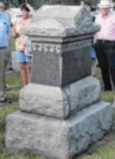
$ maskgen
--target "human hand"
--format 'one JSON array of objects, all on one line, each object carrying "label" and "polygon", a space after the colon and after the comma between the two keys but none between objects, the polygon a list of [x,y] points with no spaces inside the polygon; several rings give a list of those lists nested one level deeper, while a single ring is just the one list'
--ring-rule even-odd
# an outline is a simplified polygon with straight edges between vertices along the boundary
[{"label": "human hand", "polygon": [[20,35],[14,32],[10,35],[14,38],[20,37],[18,36]]}]

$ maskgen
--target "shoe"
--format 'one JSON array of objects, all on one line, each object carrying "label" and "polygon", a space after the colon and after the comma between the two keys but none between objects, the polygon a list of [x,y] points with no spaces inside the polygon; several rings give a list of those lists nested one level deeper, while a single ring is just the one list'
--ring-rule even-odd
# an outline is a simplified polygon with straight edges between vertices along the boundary
[{"label": "shoe", "polygon": [[16,71],[12,68],[10,68],[7,70],[14,72]]},{"label": "shoe", "polygon": [[0,100],[0,103],[7,104],[11,104],[13,102],[9,99],[7,98],[3,98],[5,99]]}]

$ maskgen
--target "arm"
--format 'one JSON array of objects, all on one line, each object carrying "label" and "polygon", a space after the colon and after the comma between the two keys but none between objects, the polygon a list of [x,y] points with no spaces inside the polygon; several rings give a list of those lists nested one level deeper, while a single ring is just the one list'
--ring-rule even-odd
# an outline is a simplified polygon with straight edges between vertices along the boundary
[{"label": "arm", "polygon": [[[94,43],[96,43],[97,39],[97,33],[95,33],[94,36]],[[98,23],[98,18],[96,17],[94,22],[97,23]]]},{"label": "arm", "polygon": [[8,35],[10,32],[11,26],[11,22],[9,18],[9,15],[7,13],[3,13],[3,18],[5,23],[7,27],[7,31],[6,29]]},{"label": "arm", "polygon": [[12,33],[12,37],[15,38],[19,37],[19,34],[16,33],[16,21],[13,26]]},{"label": "arm", "polygon": [[28,2],[26,6],[30,9],[30,11],[32,14],[33,16],[36,12],[32,6],[31,6]]}]

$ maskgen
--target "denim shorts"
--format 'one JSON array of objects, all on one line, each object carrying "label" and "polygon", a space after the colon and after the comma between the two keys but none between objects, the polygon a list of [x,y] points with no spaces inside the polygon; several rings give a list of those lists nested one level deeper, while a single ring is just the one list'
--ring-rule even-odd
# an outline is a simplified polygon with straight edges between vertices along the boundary
[{"label": "denim shorts", "polygon": [[21,63],[22,62],[31,62],[32,58],[28,56],[27,57],[23,51],[17,51],[17,62]]}]

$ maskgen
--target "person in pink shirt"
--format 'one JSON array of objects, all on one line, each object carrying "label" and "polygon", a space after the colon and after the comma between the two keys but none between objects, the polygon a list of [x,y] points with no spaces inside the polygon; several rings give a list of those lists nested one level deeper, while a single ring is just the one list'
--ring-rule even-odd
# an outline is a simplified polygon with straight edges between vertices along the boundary
[{"label": "person in pink shirt", "polygon": [[[115,87],[115,14],[112,10],[111,12],[111,4],[109,0],[101,0],[101,1],[98,5],[100,11],[96,18],[95,22],[99,24],[100,24],[101,28],[99,32],[96,33],[95,37],[95,41],[96,41],[94,46],[95,48],[96,54],[99,64],[101,71],[104,84],[105,90],[106,91],[110,91],[112,90],[112,86],[110,78],[111,79],[112,79],[113,84]],[[111,75],[111,78],[110,77]]]}]

